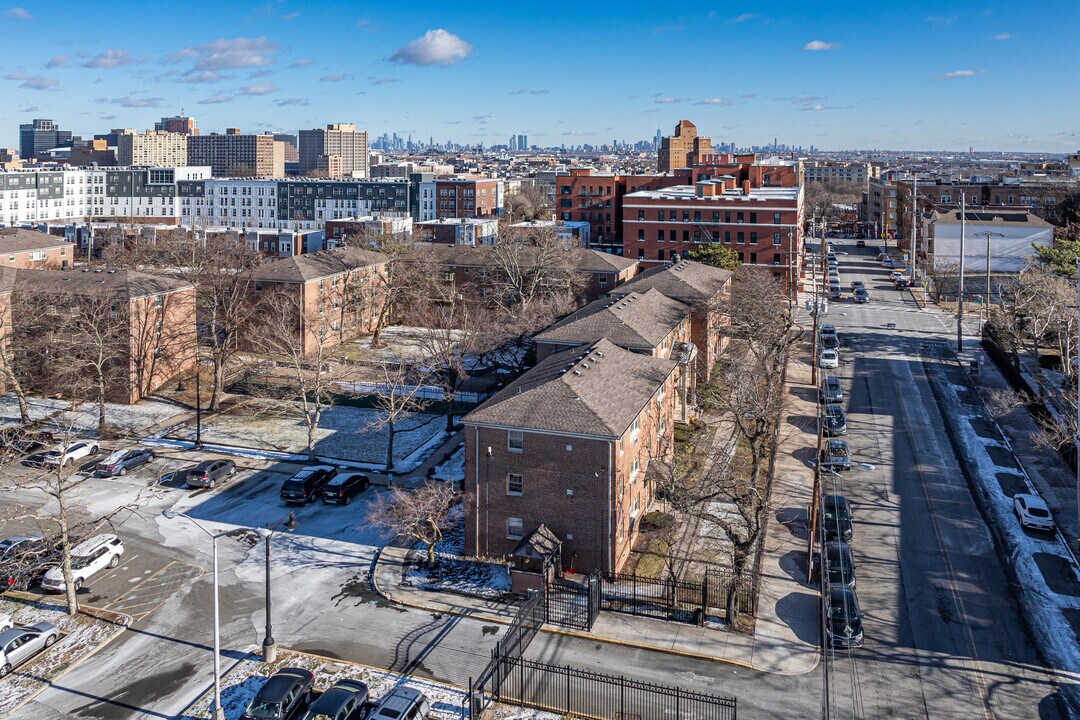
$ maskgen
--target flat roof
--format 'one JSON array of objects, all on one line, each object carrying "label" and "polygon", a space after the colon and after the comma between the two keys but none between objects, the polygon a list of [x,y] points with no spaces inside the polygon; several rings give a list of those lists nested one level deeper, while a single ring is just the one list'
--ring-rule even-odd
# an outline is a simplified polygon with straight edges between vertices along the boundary
[{"label": "flat roof", "polygon": [[706,201],[722,199],[731,200],[741,198],[768,200],[794,200],[798,198],[800,187],[774,187],[752,188],[749,195],[744,195],[741,189],[734,188],[721,194],[703,196],[699,198],[694,185],[678,185],[656,190],[644,190],[626,194],[623,200],[633,198],[671,200],[681,200],[696,199]]}]

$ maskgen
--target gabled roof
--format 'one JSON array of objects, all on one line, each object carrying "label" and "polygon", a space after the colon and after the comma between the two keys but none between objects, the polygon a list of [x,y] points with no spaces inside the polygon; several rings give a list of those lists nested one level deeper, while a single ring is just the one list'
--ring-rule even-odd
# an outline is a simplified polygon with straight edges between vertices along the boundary
[{"label": "gabled roof", "polygon": [[267,263],[257,269],[253,275],[253,280],[268,282],[302,283],[333,276],[363,267],[378,265],[389,261],[389,256],[374,251],[349,247],[308,253]]},{"label": "gabled roof", "polygon": [[614,439],[622,436],[675,369],[677,362],[624,350],[607,340],[601,339],[585,347],[571,349],[553,355],[526,373],[464,418],[464,424],[497,426],[601,437]]},{"label": "gabled roof", "polygon": [[127,270],[78,269],[74,270],[46,270],[20,269],[15,271],[13,289],[24,292],[41,293],[70,293],[74,295],[123,297],[129,300],[195,288],[190,282],[168,277]]},{"label": "gabled roof", "polygon": [[633,292],[614,298],[603,298],[587,305],[536,336],[535,341],[543,343],[582,345],[604,338],[625,349],[655,348],[688,316],[690,309],[686,304],[666,296],[654,288],[641,293]]},{"label": "gabled roof", "polygon": [[0,232],[0,254],[8,254],[39,249],[46,249],[58,247],[65,247],[71,245],[62,237],[52,235],[45,233],[17,228],[2,228]]},{"label": "gabled roof", "polygon": [[[572,259],[572,263],[576,271],[595,273],[620,273],[636,266],[637,260],[585,248],[570,248],[565,251]],[[423,249],[429,252],[440,262],[447,265],[477,267],[493,264],[494,248],[486,245],[476,246],[435,244]],[[521,257],[526,260],[532,252],[527,248],[523,248]]]},{"label": "gabled roof", "polygon": [[684,260],[671,265],[651,268],[637,275],[612,291],[611,295],[616,296],[623,295],[633,292],[643,293],[649,289],[655,289],[669,297],[691,305],[700,302],[712,300],[726,285],[732,277],[732,272],[693,261]]}]

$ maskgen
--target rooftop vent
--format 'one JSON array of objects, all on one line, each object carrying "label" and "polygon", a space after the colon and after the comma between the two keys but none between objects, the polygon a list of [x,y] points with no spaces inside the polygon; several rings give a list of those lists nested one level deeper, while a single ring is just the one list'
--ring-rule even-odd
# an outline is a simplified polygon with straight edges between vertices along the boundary
[{"label": "rooftop vent", "polygon": [[574,370],[573,373],[576,376],[581,376],[582,373],[578,370]]}]

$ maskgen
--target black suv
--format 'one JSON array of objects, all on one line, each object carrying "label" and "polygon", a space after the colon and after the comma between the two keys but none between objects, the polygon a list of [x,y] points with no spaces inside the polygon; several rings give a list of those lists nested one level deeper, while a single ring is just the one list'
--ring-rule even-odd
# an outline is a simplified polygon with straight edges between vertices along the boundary
[{"label": "black suv", "polygon": [[26,590],[33,584],[39,581],[48,569],[61,561],[62,555],[57,543],[45,539],[40,535],[14,536],[0,541],[0,592],[11,590]]},{"label": "black suv", "polygon": [[305,467],[283,483],[280,492],[281,499],[287,503],[310,503],[319,498],[323,489],[331,480],[337,476],[337,470],[331,466],[323,465]]},{"label": "black suv", "polygon": [[245,709],[240,720],[289,720],[294,717],[310,703],[312,687],[314,683],[314,676],[309,670],[298,668],[284,668],[268,679]]},{"label": "black suv", "polygon": [[823,524],[827,541],[841,540],[846,542],[851,540],[853,531],[850,508],[845,497],[841,495],[825,495],[823,505]]},{"label": "black suv", "polygon": [[[856,585],[856,578],[853,560],[848,544],[844,542],[835,541],[825,543],[825,557],[826,561],[825,570],[828,587],[845,586],[854,589]],[[820,565],[820,553],[815,558],[813,573],[815,579],[819,579]]]},{"label": "black suv", "polygon": [[848,431],[846,423],[846,416],[841,404],[836,403],[827,403],[825,407],[823,415],[823,426],[825,434],[830,437],[843,435],[847,435]]},{"label": "black suv", "polygon": [[352,498],[367,489],[370,483],[368,476],[356,473],[343,473],[337,475],[326,484],[322,491],[322,499],[325,504],[338,503],[346,505],[350,504]]}]

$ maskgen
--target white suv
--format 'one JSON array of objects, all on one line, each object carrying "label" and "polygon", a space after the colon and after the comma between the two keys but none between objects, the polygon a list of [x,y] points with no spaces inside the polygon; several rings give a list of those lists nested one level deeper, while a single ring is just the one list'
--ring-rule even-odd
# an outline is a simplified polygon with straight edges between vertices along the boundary
[{"label": "white suv", "polygon": [[[114,534],[101,534],[93,537],[75,546],[71,552],[72,573],[74,588],[77,592],[88,579],[105,568],[116,568],[124,551],[122,541]],[[65,587],[62,565],[50,569],[42,579],[41,584],[44,589],[57,592],[65,592]]]}]

